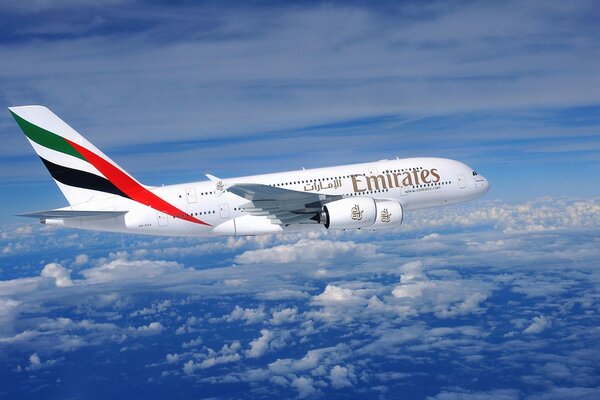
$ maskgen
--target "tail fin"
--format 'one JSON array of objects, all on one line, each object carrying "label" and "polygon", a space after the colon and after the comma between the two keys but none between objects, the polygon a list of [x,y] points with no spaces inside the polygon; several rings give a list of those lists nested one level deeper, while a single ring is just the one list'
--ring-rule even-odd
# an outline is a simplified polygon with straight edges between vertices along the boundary
[{"label": "tail fin", "polygon": [[114,162],[47,108],[42,106],[9,107],[11,113],[44,164],[71,205],[107,198],[116,195],[131,198],[130,194],[143,189],[142,185],[122,169]]}]

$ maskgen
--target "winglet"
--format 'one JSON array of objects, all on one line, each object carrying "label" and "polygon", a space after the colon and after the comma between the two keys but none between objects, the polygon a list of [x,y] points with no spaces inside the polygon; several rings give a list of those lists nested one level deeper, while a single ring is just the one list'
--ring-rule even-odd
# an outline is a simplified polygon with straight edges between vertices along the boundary
[{"label": "winglet", "polygon": [[216,181],[221,181],[221,179],[213,175],[209,174],[205,174],[206,177],[211,181],[218,182]]}]

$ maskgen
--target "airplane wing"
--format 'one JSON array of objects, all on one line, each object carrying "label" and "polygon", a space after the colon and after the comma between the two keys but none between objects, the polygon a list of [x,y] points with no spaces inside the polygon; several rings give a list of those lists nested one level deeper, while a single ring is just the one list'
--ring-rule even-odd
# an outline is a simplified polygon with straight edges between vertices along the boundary
[{"label": "airplane wing", "polygon": [[19,214],[17,216],[37,218],[42,220],[49,219],[69,219],[78,218],[92,220],[96,220],[107,219],[121,216],[127,213],[129,211],[92,211],[70,210],[50,210]]},{"label": "airplane wing", "polygon": [[249,203],[243,207],[243,211],[251,215],[260,216],[265,216],[277,224],[284,225],[308,223],[316,223],[315,216],[321,211],[323,204],[343,198],[338,195],[329,195],[307,192],[303,192],[280,188],[262,184],[244,183],[242,184],[235,184],[227,188],[228,191],[249,200]]}]

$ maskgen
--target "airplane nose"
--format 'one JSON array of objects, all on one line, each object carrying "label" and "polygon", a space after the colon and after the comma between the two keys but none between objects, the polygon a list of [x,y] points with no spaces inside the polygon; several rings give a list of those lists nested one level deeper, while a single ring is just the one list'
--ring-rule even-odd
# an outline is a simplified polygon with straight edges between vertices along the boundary
[{"label": "airplane nose", "polygon": [[482,189],[484,194],[488,192],[490,187],[489,181],[484,177],[482,177],[483,179],[482,185]]},{"label": "airplane nose", "polygon": [[475,187],[479,195],[483,195],[489,191],[489,187],[490,187],[489,183],[487,179],[481,175],[477,175],[475,180]]}]

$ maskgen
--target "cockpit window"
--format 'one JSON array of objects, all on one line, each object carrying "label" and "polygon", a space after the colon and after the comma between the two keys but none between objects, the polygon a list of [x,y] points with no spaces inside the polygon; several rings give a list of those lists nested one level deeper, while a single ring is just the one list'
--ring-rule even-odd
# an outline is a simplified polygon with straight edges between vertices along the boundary
[{"label": "cockpit window", "polygon": [[473,176],[477,176],[478,175],[476,171],[473,171],[472,174]]}]

